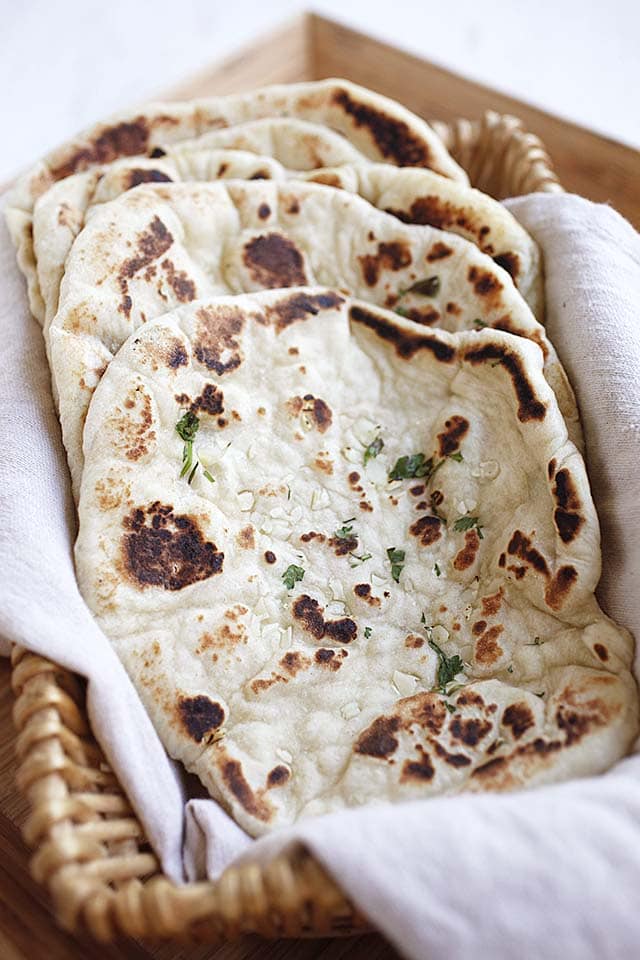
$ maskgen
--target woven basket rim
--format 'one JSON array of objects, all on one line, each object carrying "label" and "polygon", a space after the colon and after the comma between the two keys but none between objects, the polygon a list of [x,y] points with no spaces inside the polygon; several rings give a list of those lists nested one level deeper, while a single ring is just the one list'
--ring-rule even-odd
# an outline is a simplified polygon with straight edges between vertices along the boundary
[{"label": "woven basket rim", "polygon": [[[84,681],[49,659],[15,646],[12,652],[12,686],[16,696],[13,714],[17,735],[16,748],[19,764],[16,782],[31,808],[23,832],[26,843],[35,850],[30,862],[31,874],[50,893],[57,921],[67,930],[87,932],[99,941],[108,942],[121,935],[167,939],[188,937],[216,945],[250,932],[269,937],[340,936],[366,932],[371,926],[307,850],[299,847],[263,865],[230,866],[218,880],[179,886],[165,876],[117,779],[109,769],[91,731],[84,702]],[[517,118],[488,111],[480,120],[432,124],[456,160],[468,171],[472,183],[500,196],[562,190],[542,142],[525,131]]]}]

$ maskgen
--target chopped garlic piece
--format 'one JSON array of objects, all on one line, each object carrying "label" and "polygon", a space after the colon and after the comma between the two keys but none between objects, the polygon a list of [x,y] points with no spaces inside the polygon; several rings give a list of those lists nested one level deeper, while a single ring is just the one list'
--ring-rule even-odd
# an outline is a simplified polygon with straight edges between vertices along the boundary
[{"label": "chopped garlic piece", "polygon": [[277,645],[280,637],[280,629],[276,623],[269,623],[262,627],[261,632],[261,636],[263,640],[270,644]]},{"label": "chopped garlic piece", "polygon": [[317,487],[312,494],[310,506],[312,510],[318,510],[328,506],[330,502],[330,495],[326,489]]},{"label": "chopped garlic piece", "polygon": [[344,601],[345,598],[343,585],[341,580],[336,579],[331,579],[327,582],[332,595],[332,600],[339,600]]},{"label": "chopped garlic piece", "polygon": [[432,627],[432,638],[437,644],[441,644],[445,642],[449,639],[449,631],[445,627],[440,624],[437,624]]},{"label": "chopped garlic piece", "polygon": [[241,512],[246,512],[252,510],[255,503],[255,498],[253,493],[248,490],[240,491],[237,496],[239,504],[239,508]]},{"label": "chopped garlic piece", "polygon": [[351,701],[343,706],[340,711],[343,718],[347,720],[350,719],[355,718],[361,711],[360,707],[355,701]]},{"label": "chopped garlic piece", "polygon": [[353,447],[347,446],[342,448],[341,453],[344,458],[348,461],[352,463],[360,463],[362,459],[362,455],[360,451],[356,451]]},{"label": "chopped garlic piece", "polygon": [[213,450],[210,448],[198,448],[198,458],[202,466],[207,469],[213,467],[217,463],[216,457],[217,451]]},{"label": "chopped garlic piece", "polygon": [[376,424],[368,418],[361,417],[353,425],[352,429],[356,439],[366,447],[374,440],[376,435],[375,432]]},{"label": "chopped garlic piece", "polygon": [[381,460],[377,458],[368,460],[365,470],[366,470],[366,478],[377,486],[380,485],[386,485],[387,481],[387,468]]},{"label": "chopped garlic piece", "polygon": [[271,532],[274,537],[285,539],[289,539],[292,534],[291,526],[287,520],[274,520],[272,523],[272,528]]},{"label": "chopped garlic piece", "polygon": [[484,481],[491,481],[497,478],[500,472],[500,464],[495,460],[491,459],[486,461],[481,461],[471,472],[472,476],[480,479]]},{"label": "chopped garlic piece", "polygon": [[326,608],[328,614],[333,615],[342,616],[345,612],[346,607],[344,601],[337,600],[333,600],[328,603]]},{"label": "chopped garlic piece", "polygon": [[402,697],[412,696],[418,681],[417,677],[395,670],[392,677],[392,682]]}]

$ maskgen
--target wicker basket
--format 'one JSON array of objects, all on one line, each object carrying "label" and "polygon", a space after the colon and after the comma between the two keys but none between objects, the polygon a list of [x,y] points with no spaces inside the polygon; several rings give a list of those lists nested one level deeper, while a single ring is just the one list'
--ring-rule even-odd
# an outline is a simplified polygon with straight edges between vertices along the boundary
[{"label": "wicker basket", "polygon": [[[304,849],[277,858],[265,866],[230,867],[218,881],[177,886],[165,876],[118,781],[109,768],[88,724],[83,685],[79,678],[47,660],[16,647],[13,652],[12,685],[17,698],[14,711],[20,765],[16,782],[30,803],[30,814],[23,832],[26,841],[35,851],[31,861],[32,874],[50,893],[58,923],[71,931],[87,932],[102,942],[124,935],[152,938],[189,938],[216,944],[252,932],[268,937],[333,936],[361,933],[369,927],[329,876]],[[482,121],[434,125],[457,161],[467,170],[474,185],[498,198],[540,191],[553,192],[561,190],[543,146],[536,137],[525,132],[517,118],[487,113]]]}]

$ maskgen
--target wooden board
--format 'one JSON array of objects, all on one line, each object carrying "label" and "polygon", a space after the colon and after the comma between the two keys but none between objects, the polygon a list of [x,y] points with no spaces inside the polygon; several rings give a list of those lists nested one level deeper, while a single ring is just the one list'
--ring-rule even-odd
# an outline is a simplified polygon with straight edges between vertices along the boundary
[{"label": "wooden board", "polygon": [[450,121],[459,118],[478,119],[486,110],[515,115],[522,119],[528,131],[537,135],[545,143],[563,187],[595,201],[608,202],[640,229],[640,152],[482,85],[318,15],[307,14],[255,43],[234,57],[203,72],[168,92],[171,99],[211,95],[249,89],[263,84],[332,77],[345,77],[399,100],[424,118]]},{"label": "wooden board", "polygon": [[[640,226],[640,194],[634,187],[640,173],[640,153],[557,118],[319,16],[308,14],[296,19],[230,59],[202,73],[164,95],[175,99],[245,90],[268,83],[288,82],[342,75],[400,100],[421,116],[449,121],[458,117],[478,118],[487,109],[521,116],[527,128],[545,142],[564,187],[594,199],[607,201]],[[128,940],[110,948],[75,938],[57,929],[50,916],[44,891],[28,876],[28,853],[19,835],[26,816],[26,807],[15,787],[14,734],[11,719],[12,696],[9,684],[9,663],[0,660],[0,957],[4,960],[28,960],[45,955],[50,960],[222,960],[392,960],[398,956],[381,937],[370,936],[349,940],[279,941],[267,944],[254,937],[217,949],[166,944],[153,947]]]}]

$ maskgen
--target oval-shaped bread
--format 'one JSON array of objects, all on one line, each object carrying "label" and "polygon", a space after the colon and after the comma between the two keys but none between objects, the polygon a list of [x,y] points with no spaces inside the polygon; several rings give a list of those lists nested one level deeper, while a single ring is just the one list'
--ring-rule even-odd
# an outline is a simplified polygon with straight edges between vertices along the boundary
[{"label": "oval-shaped bread", "polygon": [[532,341],[497,330],[431,331],[333,289],[280,290],[193,302],[134,332],[110,363],[93,397],[86,422],[76,561],[83,596],[128,669],[168,750],[198,776],[247,831],[256,835],[306,816],[359,804],[542,784],[602,771],[626,752],[637,731],[637,693],[631,674],[632,640],[602,614],[593,595],[600,571],[599,532],[584,467],[543,373],[543,354]]},{"label": "oval-shaped bread", "polygon": [[81,429],[92,390],[115,351],[134,329],[176,305],[208,295],[311,284],[327,284],[396,310],[417,323],[452,330],[489,326],[513,332],[540,344],[545,354],[545,370],[575,439],[580,435],[575,399],[552,345],[505,270],[468,240],[427,225],[408,225],[374,208],[361,197],[316,183],[265,181],[229,181],[207,184],[146,183],[108,203],[96,206],[67,257],[58,310],[45,332],[63,432],[76,494],[82,465]]},{"label": "oval-shaped bread", "polygon": [[[42,320],[44,308],[39,288],[31,236],[33,204],[56,182],[78,172],[128,156],[162,154],[166,145],[186,140],[252,120],[277,117],[286,117],[320,125],[343,137],[359,152],[370,159],[405,166],[425,167],[464,183],[468,182],[466,174],[449,155],[441,140],[426,122],[396,102],[345,80],[329,79],[298,84],[275,85],[240,94],[178,103],[152,103],[143,108],[121,114],[94,126],[50,153],[22,178],[10,193],[5,211],[9,229],[18,253],[19,266],[27,276],[32,313]],[[310,145],[303,131],[292,154],[307,153],[315,148],[318,135],[314,135]]]},{"label": "oval-shaped bread", "polygon": [[[285,132],[281,129],[281,136],[267,156],[233,148],[202,147],[199,140],[168,149],[161,159],[137,158],[122,160],[68,177],[51,187],[35,204],[31,242],[35,258],[37,278],[44,305],[44,323],[45,329],[57,308],[60,284],[69,250],[95,205],[111,200],[143,183],[180,182],[210,182],[221,179],[292,179],[321,183],[361,195],[376,207],[394,215],[404,222],[433,226],[468,239],[506,270],[538,319],[545,317],[541,259],[536,243],[502,204],[479,191],[424,169],[400,169],[388,164],[342,161],[340,166],[328,167],[326,150],[316,161],[324,160],[321,169],[306,170],[304,157],[279,148]],[[282,156],[298,166],[284,166],[280,160]],[[227,136],[226,141],[244,143],[244,136],[233,140]],[[221,132],[230,134],[242,128],[235,127]],[[291,143],[295,142],[295,128],[291,133]],[[292,121],[277,121],[281,126]]]}]

